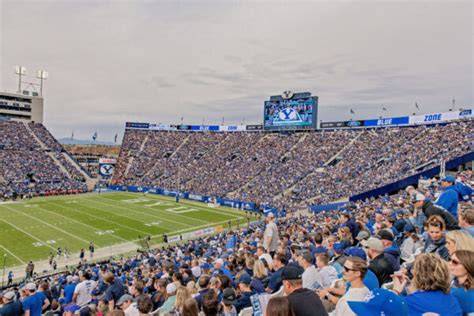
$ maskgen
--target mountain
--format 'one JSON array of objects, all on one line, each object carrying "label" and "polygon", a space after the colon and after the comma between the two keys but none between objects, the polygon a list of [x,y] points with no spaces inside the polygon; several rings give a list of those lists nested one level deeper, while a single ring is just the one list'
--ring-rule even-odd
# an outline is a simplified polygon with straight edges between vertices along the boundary
[{"label": "mountain", "polygon": [[100,141],[87,140],[83,140],[67,138],[60,138],[62,139],[58,139],[59,143],[67,145],[96,145],[115,146],[120,146],[120,144],[112,142]]}]

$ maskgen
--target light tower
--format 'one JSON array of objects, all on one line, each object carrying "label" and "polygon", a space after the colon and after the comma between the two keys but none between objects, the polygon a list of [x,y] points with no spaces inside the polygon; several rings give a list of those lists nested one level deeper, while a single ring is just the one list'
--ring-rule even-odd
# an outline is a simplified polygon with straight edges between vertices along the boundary
[{"label": "light tower", "polygon": [[40,79],[40,96],[42,96],[43,86],[43,80],[46,80],[48,77],[48,72],[47,72],[43,70],[37,70],[36,74],[36,78]]},{"label": "light tower", "polygon": [[15,66],[15,74],[17,74],[19,79],[18,84],[18,89],[17,93],[20,94],[21,94],[21,77],[26,75],[26,68],[22,66]]}]

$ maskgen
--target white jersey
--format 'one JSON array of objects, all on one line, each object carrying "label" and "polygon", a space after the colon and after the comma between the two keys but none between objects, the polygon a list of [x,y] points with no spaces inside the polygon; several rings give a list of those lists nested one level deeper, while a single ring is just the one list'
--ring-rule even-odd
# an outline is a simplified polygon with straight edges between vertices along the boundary
[{"label": "white jersey", "polygon": [[82,306],[86,305],[91,301],[92,297],[91,293],[92,293],[96,286],[96,282],[92,280],[86,280],[81,282],[76,286],[76,287],[74,291],[75,295],[77,292],[76,304],[80,306]]}]

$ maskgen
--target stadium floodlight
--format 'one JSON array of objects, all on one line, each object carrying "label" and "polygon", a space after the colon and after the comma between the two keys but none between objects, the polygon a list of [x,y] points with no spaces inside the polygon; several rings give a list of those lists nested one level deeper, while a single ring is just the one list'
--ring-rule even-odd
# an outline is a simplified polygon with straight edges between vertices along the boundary
[{"label": "stadium floodlight", "polygon": [[48,77],[48,72],[47,72],[43,70],[37,70],[36,75],[37,78],[40,79],[40,96],[42,96],[43,84],[43,80],[46,80]]},{"label": "stadium floodlight", "polygon": [[22,66],[15,66],[15,74],[17,74],[19,78],[18,85],[18,91],[17,91],[20,95],[21,91],[21,76],[25,76],[26,74],[26,68]]}]

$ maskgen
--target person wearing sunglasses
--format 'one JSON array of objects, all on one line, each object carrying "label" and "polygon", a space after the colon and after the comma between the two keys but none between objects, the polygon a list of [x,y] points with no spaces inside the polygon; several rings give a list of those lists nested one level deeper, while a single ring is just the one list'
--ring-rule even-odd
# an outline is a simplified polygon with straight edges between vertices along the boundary
[{"label": "person wearing sunglasses", "polygon": [[467,250],[458,250],[453,253],[449,262],[449,269],[450,273],[454,278],[452,284],[451,293],[457,298],[459,303],[461,306],[464,315],[474,313],[474,252]]},{"label": "person wearing sunglasses", "polygon": [[[358,257],[350,256],[345,262],[343,266],[343,277],[346,282],[350,282],[351,286],[347,292],[338,300],[334,311],[333,316],[337,316],[356,315],[349,306],[347,302],[349,301],[356,302],[362,302],[370,291],[364,284],[363,281],[368,269],[367,262]],[[321,290],[319,293],[320,297],[323,297],[331,301],[331,295],[328,290]]]},{"label": "person wearing sunglasses", "polygon": [[424,253],[417,256],[412,269],[413,279],[410,281],[406,275],[402,273],[397,273],[393,275],[393,292],[399,295],[405,291],[409,294],[402,298],[408,307],[409,315],[422,315],[425,313],[436,313],[439,315],[462,316],[462,311],[459,302],[450,292],[450,277],[447,262],[434,253]]}]

